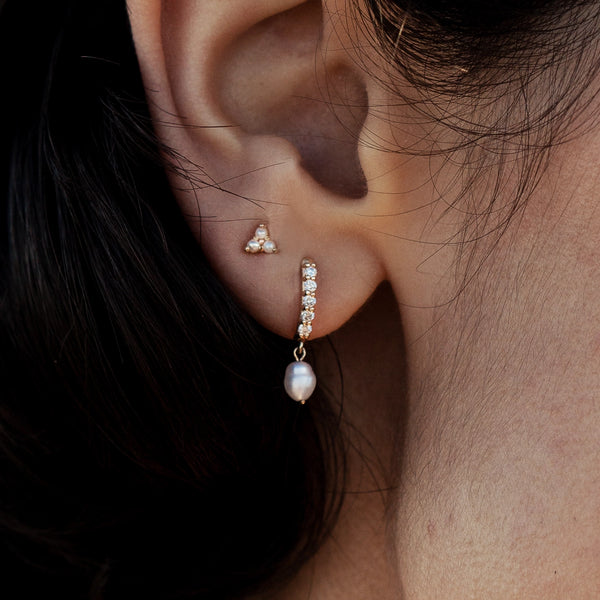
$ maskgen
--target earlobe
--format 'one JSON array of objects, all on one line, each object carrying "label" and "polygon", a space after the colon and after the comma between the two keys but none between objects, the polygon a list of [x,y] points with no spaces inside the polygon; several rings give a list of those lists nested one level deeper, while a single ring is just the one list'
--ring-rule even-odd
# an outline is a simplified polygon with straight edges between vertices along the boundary
[{"label": "earlobe", "polygon": [[[358,161],[357,140],[366,112],[366,99],[359,75],[335,53],[330,60],[322,43],[324,12],[319,2],[220,0],[168,2],[129,0],[133,35],[157,134],[182,160],[170,174],[175,197],[218,275],[243,305],[262,324],[285,337],[293,337],[297,331],[298,265],[304,256],[311,256],[320,264],[319,315],[313,325],[313,338],[329,333],[350,318],[383,279],[383,269],[358,215],[366,189]],[[243,250],[259,225],[267,223],[279,252],[248,254]],[[332,88],[347,96],[331,102]]]}]

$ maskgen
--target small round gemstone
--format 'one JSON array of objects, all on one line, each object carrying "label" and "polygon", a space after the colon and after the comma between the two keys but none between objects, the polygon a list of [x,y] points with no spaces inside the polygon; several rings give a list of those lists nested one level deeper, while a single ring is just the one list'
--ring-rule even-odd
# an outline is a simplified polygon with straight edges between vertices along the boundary
[{"label": "small round gemstone", "polygon": [[302,298],[302,302],[303,306],[308,307],[314,307],[316,304],[316,298],[311,296],[305,296]]},{"label": "small round gemstone", "polygon": [[303,276],[308,278],[312,278],[316,277],[317,273],[317,271],[316,267],[304,267],[303,270]]},{"label": "small round gemstone", "polygon": [[316,281],[310,280],[308,280],[303,282],[303,291],[308,292],[313,292],[317,289],[317,285]]},{"label": "small round gemstone", "polygon": [[315,314],[315,313],[311,311],[306,310],[301,312],[301,320],[304,322],[309,322],[313,320],[314,320]]},{"label": "small round gemstone", "polygon": [[300,324],[298,327],[298,334],[302,337],[308,337],[312,331],[312,326],[307,324]]}]

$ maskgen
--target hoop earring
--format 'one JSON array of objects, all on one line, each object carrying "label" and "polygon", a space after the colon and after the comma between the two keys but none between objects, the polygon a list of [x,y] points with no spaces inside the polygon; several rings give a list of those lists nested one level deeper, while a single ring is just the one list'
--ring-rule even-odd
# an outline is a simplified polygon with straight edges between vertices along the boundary
[{"label": "hoop earring", "polygon": [[317,284],[316,280],[317,272],[316,264],[310,258],[304,258],[301,263],[302,289],[301,309],[297,333],[298,345],[293,352],[295,361],[289,364],[285,371],[284,386],[287,393],[292,399],[303,404],[312,394],[316,386],[316,376],[310,364],[304,362],[306,355],[305,343],[312,332],[312,322],[315,317],[314,308],[316,304],[316,294]]},{"label": "hoop earring", "polygon": [[260,224],[255,231],[254,237],[248,241],[245,248],[245,252],[253,254],[262,253],[272,254],[278,252],[277,244],[270,238],[268,229],[265,224]]}]

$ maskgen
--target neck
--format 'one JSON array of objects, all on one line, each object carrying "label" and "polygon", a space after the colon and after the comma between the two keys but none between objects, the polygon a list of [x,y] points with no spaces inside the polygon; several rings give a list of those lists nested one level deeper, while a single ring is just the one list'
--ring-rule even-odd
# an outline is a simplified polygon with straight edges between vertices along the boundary
[{"label": "neck", "polygon": [[[578,150],[561,148],[561,170],[551,164],[543,184],[493,248],[469,267],[482,266],[452,303],[438,302],[439,308],[404,310],[407,338],[410,416],[403,459],[411,468],[399,468],[402,483],[397,523],[400,573],[408,597],[495,597],[512,598],[563,598],[565,588],[573,598],[590,597],[574,583],[576,572],[588,572],[595,560],[590,549],[597,548],[597,491],[591,483],[599,477],[597,445],[600,417],[597,399],[600,388],[600,225],[597,202],[600,178],[592,177]],[[548,565],[562,563],[561,573]],[[579,513],[578,523],[573,523],[573,510]],[[447,572],[455,574],[449,586]]]},{"label": "neck", "polygon": [[550,165],[545,179],[522,212],[516,214],[510,227],[500,238],[491,240],[492,247],[482,247],[478,257],[472,260],[464,280],[469,282],[452,303],[445,302],[454,292],[439,293],[439,286],[433,282],[431,296],[440,308],[413,310],[414,319],[407,321],[409,360],[414,380],[435,387],[427,392],[451,403],[458,397],[477,403],[493,398],[495,403],[505,404],[515,398],[548,401],[572,402],[598,390],[600,382],[600,220],[600,172],[590,177],[590,169],[576,148],[564,149],[558,166]]}]

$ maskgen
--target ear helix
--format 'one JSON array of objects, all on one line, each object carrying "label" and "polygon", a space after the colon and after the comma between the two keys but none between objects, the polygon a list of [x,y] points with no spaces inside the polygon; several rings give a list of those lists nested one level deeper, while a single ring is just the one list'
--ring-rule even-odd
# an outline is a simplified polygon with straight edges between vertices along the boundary
[{"label": "ear helix", "polygon": [[312,394],[316,386],[316,376],[310,364],[304,362],[306,355],[305,343],[312,332],[312,323],[315,317],[316,294],[317,284],[316,280],[317,272],[316,264],[309,258],[304,258],[301,263],[302,289],[301,309],[297,334],[299,343],[293,352],[295,360],[286,369],[284,380],[284,386],[287,393],[292,399],[303,404]]}]

